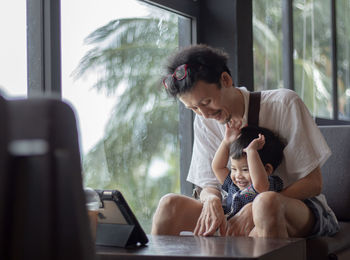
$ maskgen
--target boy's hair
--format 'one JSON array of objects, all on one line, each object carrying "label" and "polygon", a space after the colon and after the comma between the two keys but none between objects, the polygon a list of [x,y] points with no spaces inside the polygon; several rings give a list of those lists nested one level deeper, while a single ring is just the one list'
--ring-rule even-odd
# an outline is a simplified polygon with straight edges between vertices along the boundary
[{"label": "boy's hair", "polygon": [[222,72],[227,72],[230,76],[231,73],[227,66],[228,54],[219,49],[215,49],[206,45],[200,44],[198,45],[193,45],[178,51],[168,59],[168,62],[166,66],[166,70],[167,74],[164,78],[168,77],[173,74],[176,69],[177,68],[182,65],[187,64],[187,76],[181,80],[177,80],[172,77],[167,82],[167,87],[166,89],[167,93],[175,98],[182,94],[188,92],[193,88],[194,84],[200,80],[210,83],[217,83],[219,89],[221,87],[219,83]]},{"label": "boy's hair", "polygon": [[258,138],[258,134],[264,135],[265,139],[265,143],[262,149],[258,150],[259,155],[264,166],[268,163],[272,165],[274,171],[278,167],[281,162],[283,158],[283,150],[285,147],[285,145],[279,137],[271,131],[265,128],[252,126],[248,126],[241,129],[241,133],[237,140],[232,143],[230,151],[230,157],[233,159],[239,159],[247,155],[243,150],[245,148],[250,144],[253,139]]}]

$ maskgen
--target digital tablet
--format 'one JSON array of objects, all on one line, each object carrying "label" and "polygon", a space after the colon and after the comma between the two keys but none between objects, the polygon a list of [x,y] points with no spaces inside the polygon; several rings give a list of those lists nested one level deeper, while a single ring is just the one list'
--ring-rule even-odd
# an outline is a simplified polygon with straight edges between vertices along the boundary
[{"label": "digital tablet", "polygon": [[102,203],[98,213],[98,222],[96,236],[96,245],[125,247],[147,245],[148,239],[144,231],[120,191],[116,190],[96,190],[100,197]]}]

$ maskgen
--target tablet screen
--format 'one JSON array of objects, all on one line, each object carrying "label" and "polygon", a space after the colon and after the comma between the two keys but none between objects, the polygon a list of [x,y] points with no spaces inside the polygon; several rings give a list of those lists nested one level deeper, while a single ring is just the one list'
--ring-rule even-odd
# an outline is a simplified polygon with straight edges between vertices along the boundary
[{"label": "tablet screen", "polygon": [[106,223],[113,224],[111,223],[122,224],[128,224],[122,213],[117,205],[114,201],[110,201],[106,200],[103,202],[104,206],[104,207],[99,209],[98,218],[98,222],[101,223]]}]

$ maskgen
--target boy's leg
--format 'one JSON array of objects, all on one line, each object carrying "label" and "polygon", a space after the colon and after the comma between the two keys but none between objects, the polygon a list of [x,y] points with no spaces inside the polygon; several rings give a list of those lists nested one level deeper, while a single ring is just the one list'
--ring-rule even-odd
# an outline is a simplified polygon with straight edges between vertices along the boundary
[{"label": "boy's leg", "polygon": [[163,196],[159,202],[159,204],[153,217],[152,229],[151,234],[158,235],[179,235],[181,231],[193,231],[196,225],[198,219],[200,215],[202,208],[202,203],[197,200],[191,198],[183,195],[173,194],[168,194]]},{"label": "boy's leg", "polygon": [[253,202],[252,210],[254,223],[255,223],[255,230],[251,235],[259,237],[305,237],[311,234],[315,222],[315,218],[312,212],[302,201],[284,196],[276,192],[263,192]]}]

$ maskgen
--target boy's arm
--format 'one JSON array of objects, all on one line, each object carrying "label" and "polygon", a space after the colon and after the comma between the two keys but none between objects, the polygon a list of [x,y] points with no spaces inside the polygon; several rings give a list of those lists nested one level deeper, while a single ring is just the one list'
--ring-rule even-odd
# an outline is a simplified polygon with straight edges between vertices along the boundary
[{"label": "boy's arm", "polygon": [[254,189],[259,193],[264,192],[269,190],[269,186],[268,175],[263,164],[259,155],[258,150],[262,148],[265,142],[265,139],[263,135],[259,134],[259,137],[255,139],[250,143],[248,147],[244,149],[247,155],[247,160],[249,171]]},{"label": "boy's arm", "polygon": [[240,132],[240,128],[242,124],[241,120],[240,122],[236,123],[237,124],[228,123],[226,124],[225,129],[225,136],[216,152],[212,162],[212,168],[217,178],[221,184],[223,184],[230,170],[227,167],[228,159],[229,161],[230,146],[237,138]]},{"label": "boy's arm", "polygon": [[229,173],[229,168],[228,170],[227,165],[229,158],[229,154],[230,144],[223,140],[220,145],[217,151],[216,152],[212,162],[212,168],[214,172],[216,177],[219,181],[222,185],[223,184],[226,178]]}]

